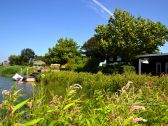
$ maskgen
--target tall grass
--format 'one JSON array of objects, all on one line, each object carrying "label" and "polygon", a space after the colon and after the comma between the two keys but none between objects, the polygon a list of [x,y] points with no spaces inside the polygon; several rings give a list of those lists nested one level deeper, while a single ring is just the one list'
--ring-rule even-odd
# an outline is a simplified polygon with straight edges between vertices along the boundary
[{"label": "tall grass", "polygon": [[21,74],[21,68],[22,70],[22,74],[25,75],[27,74],[27,68],[28,70],[28,75],[29,75],[34,72],[37,72],[38,68],[36,68],[25,66],[0,66],[0,75],[3,76],[7,77],[11,77],[16,73]]},{"label": "tall grass", "polygon": [[[7,91],[3,93],[4,97],[4,101],[0,105],[0,118],[1,120],[0,125],[23,125],[27,126],[34,125],[44,126],[67,125],[81,125],[96,126],[94,125],[103,126],[121,126],[142,125],[146,126],[151,125],[166,126],[168,123],[168,106],[166,102],[162,97],[164,97],[166,99],[168,98],[162,91],[158,90],[152,90],[155,89],[146,83],[139,89],[134,87],[135,84],[130,81],[125,85],[117,92],[111,94],[111,92],[100,90],[94,90],[93,96],[90,98],[84,99],[77,93],[84,89],[81,85],[77,84],[72,85],[67,87],[65,92],[64,97],[58,95],[54,95],[48,102],[45,101],[47,96],[45,94],[43,86],[40,90],[39,94],[31,99],[26,100],[19,103],[15,104],[11,101],[17,97],[16,95],[18,91],[15,91],[14,94]],[[161,92],[162,98],[159,94]]]},{"label": "tall grass", "polygon": [[40,80],[44,83],[49,91],[52,91],[59,94],[59,95],[63,95],[63,94],[68,86],[75,84],[80,84],[83,88],[82,93],[86,95],[91,97],[93,94],[95,89],[96,90],[102,90],[107,91],[113,93],[118,91],[122,87],[130,80],[134,83],[135,88],[139,89],[142,87],[147,84],[151,87],[154,87],[154,90],[160,90],[164,92],[165,92],[166,95],[168,95],[168,77],[161,77],[146,75],[137,75],[133,73],[119,74],[107,75],[109,76],[102,74],[100,71],[98,74],[84,73],[80,72],[82,73],[70,72],[65,71],[63,72],[54,72],[42,73],[46,76]]},{"label": "tall grass", "polygon": [[19,73],[20,75],[21,68],[22,68],[24,72],[25,67],[23,66],[0,66],[0,74],[1,76],[12,77],[15,73]]},{"label": "tall grass", "polygon": [[[95,125],[102,126],[125,126],[142,125],[146,126],[151,125],[164,126],[168,125],[168,93],[167,95],[168,87],[168,77],[154,77],[146,75],[126,74],[119,74],[106,76],[101,73],[95,74],[86,73],[64,72],[48,72],[40,75],[41,82],[38,84],[40,85],[39,92],[31,98],[17,103],[16,100],[18,98],[18,94],[19,90],[13,93],[5,90],[2,94],[4,99],[0,105],[0,125],[23,125],[27,126],[34,125],[42,126],[69,125],[73,125],[78,126],[82,125],[95,126]],[[37,85],[33,83],[33,86]]]}]

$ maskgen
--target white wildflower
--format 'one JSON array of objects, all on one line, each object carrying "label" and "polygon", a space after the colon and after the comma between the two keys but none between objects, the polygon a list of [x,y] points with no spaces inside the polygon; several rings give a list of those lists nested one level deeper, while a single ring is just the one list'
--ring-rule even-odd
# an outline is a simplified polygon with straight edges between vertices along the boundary
[{"label": "white wildflower", "polygon": [[75,89],[82,89],[82,86],[79,84],[74,84],[73,87]]},{"label": "white wildflower", "polygon": [[145,110],[145,107],[143,106],[138,105],[134,105],[132,108],[135,110]]},{"label": "white wildflower", "polygon": [[120,90],[123,92],[124,92],[129,89],[130,85],[134,82],[131,81],[127,81],[129,82]]},{"label": "white wildflower", "polygon": [[137,112],[139,112],[139,110],[145,110],[145,107],[140,105],[133,105],[131,109],[130,108],[130,113]]},{"label": "white wildflower", "polygon": [[7,96],[10,95],[10,91],[6,90],[3,90],[2,92],[2,96],[3,95]]},{"label": "white wildflower", "polygon": [[135,118],[131,121],[134,123],[143,122],[147,122],[147,120],[142,118],[142,117],[138,118]]}]

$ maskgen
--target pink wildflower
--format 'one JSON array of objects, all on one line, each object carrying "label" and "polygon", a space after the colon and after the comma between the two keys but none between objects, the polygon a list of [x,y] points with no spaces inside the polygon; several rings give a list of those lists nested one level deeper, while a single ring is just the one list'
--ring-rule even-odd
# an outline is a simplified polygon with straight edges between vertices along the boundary
[{"label": "pink wildflower", "polygon": [[140,105],[133,105],[132,108],[131,108],[129,113],[138,112],[140,111],[138,110],[145,110],[145,107]]},{"label": "pink wildflower", "polygon": [[135,118],[131,121],[134,123],[143,122],[147,122],[147,120],[142,118],[142,117],[138,118]]}]

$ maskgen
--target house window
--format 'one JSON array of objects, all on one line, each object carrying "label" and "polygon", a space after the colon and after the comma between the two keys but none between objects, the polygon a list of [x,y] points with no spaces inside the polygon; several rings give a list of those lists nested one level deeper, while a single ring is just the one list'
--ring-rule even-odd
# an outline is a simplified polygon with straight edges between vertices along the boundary
[{"label": "house window", "polygon": [[168,74],[168,62],[166,62],[165,65],[165,73]]},{"label": "house window", "polygon": [[109,61],[113,61],[113,58],[111,57],[110,56]]},{"label": "house window", "polygon": [[121,57],[117,56],[117,61],[121,61],[122,60]]},{"label": "house window", "polygon": [[157,62],[159,63],[156,63],[156,74],[160,74],[161,72],[161,63]]}]

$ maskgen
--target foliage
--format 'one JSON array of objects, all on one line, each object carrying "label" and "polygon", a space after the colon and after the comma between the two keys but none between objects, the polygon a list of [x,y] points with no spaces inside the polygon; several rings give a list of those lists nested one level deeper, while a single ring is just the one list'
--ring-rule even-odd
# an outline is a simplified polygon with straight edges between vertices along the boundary
[{"label": "foliage", "polygon": [[37,72],[39,69],[40,68],[32,67],[25,67],[25,69],[23,69],[23,75],[29,74],[27,75],[29,75],[33,73],[33,72]]},{"label": "foliage", "polygon": [[[71,82],[72,74],[76,74],[74,72],[70,72],[68,76],[66,73],[65,79],[63,76],[59,75],[55,78],[59,79],[64,85],[68,85],[66,88],[64,96],[56,95],[51,93],[45,92],[42,81],[41,82],[41,87],[35,97],[31,99],[25,100],[18,103],[14,105],[9,102],[17,99],[19,90],[12,93],[8,91],[3,91],[4,99],[0,105],[0,115],[1,125],[37,125],[41,126],[50,125],[87,125],[91,126],[98,125],[102,126],[115,125],[121,126],[132,125],[168,125],[168,102],[166,99],[168,98],[164,91],[161,90],[160,86],[156,87],[155,88],[156,84],[150,82],[152,77],[146,76],[142,76],[132,75],[131,78],[137,83],[136,79],[144,79],[141,85],[140,84],[129,81],[120,88],[119,88],[117,92],[108,90],[104,91],[103,87],[100,89],[95,89],[91,97],[84,98],[80,92],[84,89],[86,85],[74,84]],[[86,82],[89,76],[94,76],[96,80],[102,76],[107,78],[110,76],[103,76],[100,72],[96,76],[85,73],[80,79],[84,77]],[[42,74],[40,79],[44,80],[48,78],[48,74]],[[127,76],[126,78],[130,78],[126,75],[116,75],[118,79]],[[51,94],[51,98],[47,100],[49,94]],[[162,80],[166,78],[161,78],[162,82],[165,82]],[[91,83],[87,85],[92,85],[95,83]],[[66,79],[69,77],[69,80]],[[112,85],[115,83],[114,81]],[[24,104],[24,108],[22,107]]]},{"label": "foliage", "polygon": [[106,74],[114,74],[119,73],[117,74],[130,73],[136,73],[135,67],[130,65],[116,65],[112,66],[106,65],[107,66],[103,66],[99,67],[99,71],[101,71]]},{"label": "foliage", "polygon": [[122,68],[122,72],[125,73],[135,73],[136,71],[135,72],[135,67],[130,65],[125,65],[121,66]]},{"label": "foliage", "polygon": [[62,65],[68,63],[69,61],[69,60],[81,55],[80,51],[78,50],[78,46],[76,42],[72,39],[65,38],[64,40],[64,38],[60,38],[57,43],[53,48],[49,48],[48,53],[45,54],[46,63],[50,64],[53,63],[58,63]]},{"label": "foliage", "polygon": [[11,77],[17,73],[19,74],[26,75],[27,73],[27,68],[28,70],[28,75],[33,74],[31,73],[36,72],[40,69],[31,67],[20,66],[14,65],[16,66],[0,66],[0,75],[2,76]]},{"label": "foliage", "polygon": [[[168,91],[168,84],[167,86],[168,79],[165,77],[157,78],[159,77],[152,77],[144,75],[139,76],[135,74],[130,73],[119,75],[106,76],[101,73],[95,74],[84,73],[66,72],[60,72],[56,73],[45,73],[41,79],[44,84],[52,85],[53,85],[45,94],[51,94],[52,97],[50,102],[52,107],[49,111],[51,113],[53,112],[55,116],[55,121],[53,121],[54,125],[62,125],[60,124],[68,125],[72,124],[79,125],[93,125],[97,124],[102,125],[133,125],[134,123],[138,124],[139,123],[145,125],[155,125],[159,124],[166,125],[168,122],[167,118],[168,102],[166,99],[168,94],[165,93]],[[64,86],[60,92],[65,92],[62,98],[58,92],[59,96],[55,94],[51,91],[56,91],[56,87],[60,89],[61,86]],[[79,88],[76,92],[74,88],[74,83],[80,84],[83,89]],[[133,83],[129,82],[126,86],[125,84],[129,80],[133,80]],[[49,122],[52,122],[52,116]],[[69,108],[67,112],[65,108]]]},{"label": "foliage", "polygon": [[114,60],[115,59],[119,56],[121,57],[123,61],[128,62],[132,61],[135,57],[137,55],[157,52],[159,46],[163,46],[168,39],[168,29],[163,25],[159,22],[153,22],[149,19],[143,19],[142,17],[138,17],[136,18],[129,13],[125,11],[119,10],[121,9],[116,9],[114,13],[114,17],[110,17],[110,18],[107,25],[98,25],[95,30],[96,32],[95,36],[90,39],[84,44],[83,48],[85,49],[86,53],[87,54],[91,55],[93,57],[99,57],[99,59],[107,59],[111,56]]},{"label": "foliage", "polygon": [[99,72],[96,74],[86,73],[80,72],[80,73],[64,71],[60,71],[62,72],[49,72],[43,73],[45,76],[46,77],[40,80],[45,84],[49,94],[50,90],[52,93],[52,90],[54,94],[64,95],[65,90],[67,87],[67,86],[75,84],[80,84],[83,88],[83,89],[80,93],[87,97],[92,97],[94,90],[101,90],[113,92],[113,93],[117,91],[122,87],[123,87],[125,83],[126,83],[130,80],[134,82],[134,86],[137,88],[141,88],[145,83],[147,83],[159,90],[159,89],[163,91],[168,95],[168,78],[166,77],[158,77],[160,78],[153,76],[154,77],[147,75],[136,75],[135,73],[127,72],[123,74],[117,74],[105,75],[100,72]]},{"label": "foliage", "polygon": [[10,63],[10,65],[20,65],[21,63],[20,55],[10,55],[8,59]]},{"label": "foliage", "polygon": [[50,70],[60,70],[60,66],[50,66],[50,68],[49,66]]},{"label": "foliage", "polygon": [[27,112],[25,111],[19,111],[26,103],[27,105],[27,103],[29,99],[19,102],[21,103],[16,103],[19,101],[17,101],[20,96],[19,92],[22,90],[20,89],[17,90],[15,87],[13,94],[12,91],[4,90],[2,91],[3,99],[2,103],[0,105],[0,124],[5,126],[14,124],[16,120],[20,121],[20,120],[24,115]]},{"label": "foliage", "polygon": [[39,56],[35,55],[34,60],[38,61],[37,60],[45,61],[45,57],[43,56]]},{"label": "foliage", "polygon": [[31,61],[32,63],[33,58],[35,58],[35,53],[32,49],[28,48],[21,50],[21,54],[19,55],[10,55],[8,58],[9,62],[10,60],[10,65],[30,65]]},{"label": "foliage", "polygon": [[77,57],[70,59],[69,59],[68,63],[67,63],[63,65],[61,65],[61,70],[65,70],[78,71],[83,71],[84,66],[85,67],[87,60],[85,57],[81,57],[77,56]]},{"label": "foliage", "polygon": [[97,61],[100,61],[98,62],[103,61],[104,61],[106,57],[106,54],[105,56],[106,53],[103,53],[102,50],[99,45],[99,41],[97,37],[93,36],[95,37],[91,37],[87,42],[86,41],[82,47],[82,50],[84,50],[84,54],[85,52],[86,56],[90,56],[94,58],[94,60],[97,59]]},{"label": "foliage", "polygon": [[80,70],[84,72],[88,72],[97,73],[98,72],[98,68],[100,60],[94,57],[93,58],[89,57],[91,58],[87,58],[84,65],[82,70]]},{"label": "foliage", "polygon": [[21,50],[21,56],[20,56],[22,64],[30,64],[34,57],[35,57],[35,53],[32,49],[28,48],[24,48],[26,49]]},{"label": "foliage", "polygon": [[16,73],[19,73],[20,75],[21,70],[21,68],[24,72],[26,67],[22,66],[1,66],[0,69],[0,75],[4,76],[11,77]]},{"label": "foliage", "polygon": [[114,74],[125,73],[121,70],[123,70],[121,66],[119,65],[111,66],[105,65],[107,66],[101,66],[99,67],[99,71],[101,71],[103,73],[108,75],[109,74]]}]

